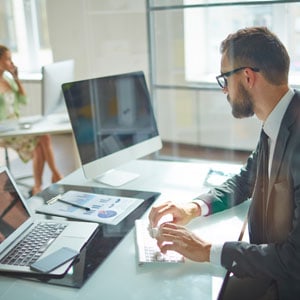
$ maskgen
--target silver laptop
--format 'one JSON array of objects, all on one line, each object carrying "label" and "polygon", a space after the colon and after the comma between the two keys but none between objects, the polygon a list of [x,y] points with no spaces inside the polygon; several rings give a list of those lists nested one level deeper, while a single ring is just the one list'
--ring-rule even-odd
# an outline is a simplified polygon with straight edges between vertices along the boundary
[{"label": "silver laptop", "polygon": [[[0,167],[0,272],[25,273],[39,274],[37,272],[30,269],[31,264],[61,248],[66,246],[78,252],[82,249],[98,227],[97,223],[88,222],[62,221],[57,219],[53,220],[39,218],[32,213],[23,197],[17,187],[10,173],[6,167]],[[64,275],[73,261],[71,260],[52,271],[48,274],[55,275]],[[27,252],[35,252],[28,257]],[[18,251],[24,256],[19,258]]]}]

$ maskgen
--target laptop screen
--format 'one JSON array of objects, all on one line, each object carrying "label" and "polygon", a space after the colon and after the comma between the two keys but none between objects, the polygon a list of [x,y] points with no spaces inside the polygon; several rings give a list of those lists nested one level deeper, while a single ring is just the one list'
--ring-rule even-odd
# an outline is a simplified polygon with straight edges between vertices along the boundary
[{"label": "laptop screen", "polygon": [[0,174],[0,236],[0,244],[18,228],[30,218],[30,216],[21,199],[13,183],[8,175],[6,170],[2,170]]}]

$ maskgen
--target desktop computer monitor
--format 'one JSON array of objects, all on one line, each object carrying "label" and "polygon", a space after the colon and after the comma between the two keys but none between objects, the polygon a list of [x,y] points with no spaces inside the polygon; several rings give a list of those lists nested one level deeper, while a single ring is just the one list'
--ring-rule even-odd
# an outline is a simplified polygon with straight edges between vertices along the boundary
[{"label": "desktop computer monitor", "polygon": [[115,169],[127,162],[150,154],[158,150],[163,146],[159,135],[150,97],[143,72],[139,71],[129,73],[66,83],[62,85],[65,100],[73,130],[83,170],[87,179],[95,179],[110,185],[117,186],[135,178],[139,174],[131,174]]},{"label": "desktop computer monitor", "polygon": [[67,111],[61,87],[62,83],[73,81],[74,79],[74,60],[64,60],[66,61],[55,62],[51,64],[42,67],[42,114],[45,116],[52,114],[66,114],[67,116]]}]

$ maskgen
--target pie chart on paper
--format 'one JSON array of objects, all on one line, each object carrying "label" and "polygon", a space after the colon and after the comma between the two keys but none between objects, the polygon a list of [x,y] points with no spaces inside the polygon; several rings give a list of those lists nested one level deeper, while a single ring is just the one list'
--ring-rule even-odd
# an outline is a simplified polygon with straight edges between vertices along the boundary
[{"label": "pie chart on paper", "polygon": [[113,217],[117,215],[117,212],[113,210],[100,210],[98,213],[98,217],[101,218],[109,218]]}]

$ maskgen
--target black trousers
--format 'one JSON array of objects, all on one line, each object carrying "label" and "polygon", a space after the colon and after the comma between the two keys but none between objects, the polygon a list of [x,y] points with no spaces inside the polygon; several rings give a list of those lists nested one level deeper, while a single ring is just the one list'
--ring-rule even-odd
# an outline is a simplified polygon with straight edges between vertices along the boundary
[{"label": "black trousers", "polygon": [[231,276],[225,288],[223,296],[220,300],[274,300],[278,300],[277,288],[274,282],[270,280],[261,280],[257,279],[245,278],[241,279],[234,276]]}]

